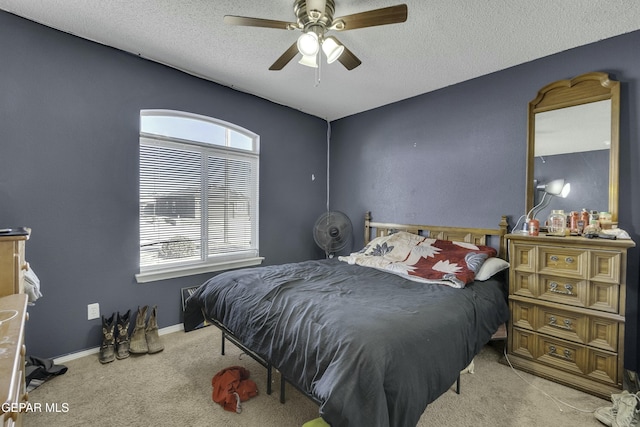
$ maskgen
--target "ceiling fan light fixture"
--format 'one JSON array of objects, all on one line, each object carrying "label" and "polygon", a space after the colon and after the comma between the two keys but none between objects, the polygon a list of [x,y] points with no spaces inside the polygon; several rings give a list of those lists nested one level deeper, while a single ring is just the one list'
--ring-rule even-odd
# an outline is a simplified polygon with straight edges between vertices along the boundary
[{"label": "ceiling fan light fixture", "polygon": [[310,31],[304,33],[298,38],[297,45],[299,52],[304,56],[312,56],[316,55],[319,50],[319,43],[318,36],[314,31]]},{"label": "ceiling fan light fixture", "polygon": [[318,68],[317,59],[317,55],[303,55],[303,57],[299,60],[299,64],[314,68]]},{"label": "ceiling fan light fixture", "polygon": [[[325,40],[326,33],[330,31],[344,31],[406,22],[408,14],[407,4],[400,4],[393,6],[369,10],[340,17],[334,17],[336,0],[294,0],[293,11],[296,18],[295,22],[284,21],[243,16],[224,15],[224,23],[230,25],[270,28],[288,30],[302,30],[302,33],[269,68],[269,70],[281,70],[300,53],[303,57],[300,63],[320,69],[319,54],[321,45],[327,44],[322,48],[329,64],[337,60],[348,70],[352,70],[362,63],[351,51],[338,40],[333,37],[329,37],[332,41]],[[316,76],[319,84],[319,71]]]},{"label": "ceiling fan light fixture", "polygon": [[322,45],[322,49],[325,54],[327,58],[327,63],[330,64],[334,62],[341,56],[345,49],[343,45],[339,44],[332,38],[328,38],[323,41]]}]

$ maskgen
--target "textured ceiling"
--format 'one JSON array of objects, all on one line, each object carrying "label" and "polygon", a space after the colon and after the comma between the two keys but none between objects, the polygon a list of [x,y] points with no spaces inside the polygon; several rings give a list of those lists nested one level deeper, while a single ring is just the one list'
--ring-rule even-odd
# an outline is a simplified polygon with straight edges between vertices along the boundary
[{"label": "textured ceiling", "polygon": [[[223,15],[230,14],[295,22],[292,0],[0,0],[1,9],[71,34],[111,46],[242,91],[330,120],[336,119],[428,92],[571,48],[640,29],[640,0],[408,0],[408,18],[406,23],[329,33],[337,36],[363,63],[357,68],[349,72],[338,62],[322,65],[318,85],[315,70],[298,64],[295,58],[281,71],[268,71],[269,66],[297,39],[299,32],[262,28],[228,26],[223,23]],[[336,17],[399,4],[402,0],[336,0]]]}]

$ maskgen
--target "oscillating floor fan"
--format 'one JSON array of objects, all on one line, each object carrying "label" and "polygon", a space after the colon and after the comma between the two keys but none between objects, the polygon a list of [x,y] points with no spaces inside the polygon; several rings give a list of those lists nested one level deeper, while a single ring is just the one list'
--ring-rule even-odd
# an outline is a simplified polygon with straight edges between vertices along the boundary
[{"label": "oscillating floor fan", "polygon": [[352,224],[348,216],[341,212],[337,211],[328,211],[321,215],[316,221],[313,232],[315,243],[324,250],[328,258],[332,258],[335,253],[343,249],[349,244],[352,231]]}]

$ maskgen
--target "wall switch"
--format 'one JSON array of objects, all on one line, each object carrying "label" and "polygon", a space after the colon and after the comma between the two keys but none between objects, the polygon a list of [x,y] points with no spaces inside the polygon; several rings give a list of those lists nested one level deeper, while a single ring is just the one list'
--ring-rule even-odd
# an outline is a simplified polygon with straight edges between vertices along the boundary
[{"label": "wall switch", "polygon": [[100,318],[100,312],[99,303],[92,303],[94,304],[90,304],[87,306],[88,312],[88,320],[90,320]]}]

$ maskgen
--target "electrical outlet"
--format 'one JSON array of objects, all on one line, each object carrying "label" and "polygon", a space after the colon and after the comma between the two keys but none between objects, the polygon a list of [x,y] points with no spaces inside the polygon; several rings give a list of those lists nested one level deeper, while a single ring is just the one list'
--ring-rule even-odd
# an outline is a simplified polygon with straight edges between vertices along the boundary
[{"label": "electrical outlet", "polygon": [[94,303],[92,304],[88,304],[87,308],[88,316],[88,320],[90,320],[100,318],[100,310],[99,305],[98,303]]}]

